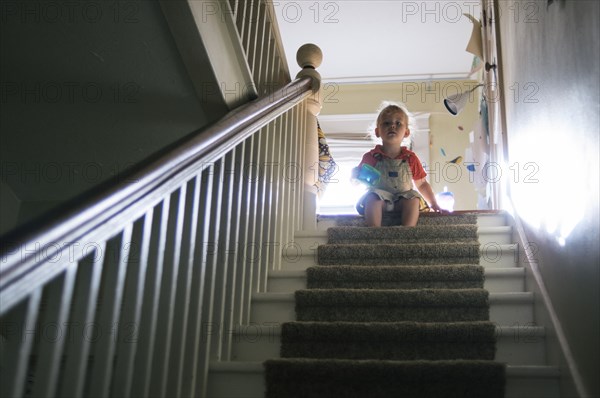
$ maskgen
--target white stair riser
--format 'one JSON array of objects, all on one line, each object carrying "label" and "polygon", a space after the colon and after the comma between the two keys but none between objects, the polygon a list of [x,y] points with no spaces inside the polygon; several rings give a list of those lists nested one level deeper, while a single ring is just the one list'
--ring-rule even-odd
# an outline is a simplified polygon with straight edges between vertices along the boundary
[{"label": "white stair riser", "polygon": [[322,233],[316,230],[315,235],[299,237],[296,235],[293,242],[295,246],[299,247],[303,252],[306,251],[311,253],[320,245],[327,244],[327,235]]},{"label": "white stair riser", "polygon": [[[491,292],[524,292],[524,279],[523,275],[508,275],[506,276],[486,276],[484,288]],[[277,293],[286,293],[293,292],[297,290],[306,289],[306,277],[271,277],[268,281],[268,292]]]},{"label": "white stair riser", "polygon": [[491,214],[479,214],[477,218],[477,225],[480,227],[488,227],[507,226],[507,220],[505,215]]},{"label": "white stair riser", "polygon": [[478,239],[481,245],[496,244],[503,245],[512,243],[512,236],[511,231],[507,233],[480,233]]},{"label": "white stair riser", "polygon": [[499,268],[516,267],[518,260],[518,248],[516,244],[504,245],[503,245],[494,242],[480,245],[480,250],[481,253],[480,258],[480,265],[481,265],[487,268]]},{"label": "white stair riser", "polygon": [[296,320],[295,305],[294,301],[285,301],[253,301],[251,308],[250,322],[254,324],[280,324],[282,323]]},{"label": "white stair riser", "polygon": [[519,336],[511,337],[507,336],[498,339],[497,343],[496,360],[502,362],[512,365],[524,365],[528,366],[543,365],[547,363],[546,356],[546,344],[545,337],[541,336],[535,336],[527,337]]},{"label": "white stair riser", "polygon": [[523,302],[519,303],[492,303],[490,306],[490,320],[500,325],[508,325],[512,326],[525,325],[530,325],[534,323],[533,307],[532,302]]},{"label": "white stair riser", "polygon": [[306,255],[298,255],[300,256],[292,255],[286,255],[285,252],[282,257],[281,268],[283,270],[304,270],[309,267],[315,266],[317,262],[316,258],[316,254]]},{"label": "white stair riser", "polygon": [[[210,370],[207,397],[214,398],[257,398],[264,397],[266,388],[264,378],[264,372],[260,371],[248,372],[234,372]],[[507,381],[505,398],[560,398],[560,390],[558,377],[537,377],[533,376],[525,377],[507,375]]]},{"label": "white stair riser", "polygon": [[206,398],[261,398],[265,396],[265,387],[264,372],[233,372],[209,370],[207,392]]},{"label": "white stair riser", "polygon": [[[526,330],[535,330],[535,328],[514,328],[504,333],[501,326],[498,334],[497,347],[495,360],[512,365],[541,365],[546,363],[545,348],[545,339],[543,335],[538,335]],[[280,356],[280,328],[273,325],[241,325],[232,337],[232,361],[262,361]]]},{"label": "white stair riser", "polygon": [[301,277],[269,277],[267,287],[269,293],[289,293],[298,290],[306,289],[306,276]]},{"label": "white stair riser", "polygon": [[525,281],[523,275],[510,275],[508,276],[486,276],[484,284],[484,288],[492,293],[503,292],[525,292]]},{"label": "white stair riser", "polygon": [[560,384],[558,376],[554,378],[540,377],[512,377],[508,376],[505,391],[505,398],[560,398]]},{"label": "white stair riser", "polygon": [[[295,303],[291,300],[282,300],[278,301],[254,301],[252,305],[250,319],[251,323],[258,324],[266,324],[281,323],[296,320],[295,307]],[[525,302],[513,302],[505,303],[499,302],[490,304],[490,320],[500,325],[509,325],[513,326],[520,325],[529,325],[533,323],[533,307],[531,302],[523,301]]]}]

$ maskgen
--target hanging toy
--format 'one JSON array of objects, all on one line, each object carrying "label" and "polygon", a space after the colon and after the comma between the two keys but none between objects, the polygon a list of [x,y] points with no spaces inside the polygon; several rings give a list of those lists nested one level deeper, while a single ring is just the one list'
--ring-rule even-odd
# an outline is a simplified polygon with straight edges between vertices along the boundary
[{"label": "hanging toy", "polygon": [[446,186],[444,186],[444,191],[437,194],[436,195],[436,200],[438,204],[441,208],[450,212],[454,211],[453,210],[454,205],[455,201],[453,193],[448,191]]},{"label": "hanging toy", "polygon": [[451,163],[460,164],[462,161],[463,160],[462,156],[459,156],[455,158],[454,159],[449,161],[449,163]]}]

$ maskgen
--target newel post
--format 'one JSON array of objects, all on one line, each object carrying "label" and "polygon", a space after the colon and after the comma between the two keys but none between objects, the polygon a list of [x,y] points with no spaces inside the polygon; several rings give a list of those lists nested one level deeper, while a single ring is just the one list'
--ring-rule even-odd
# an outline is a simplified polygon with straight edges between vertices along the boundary
[{"label": "newel post", "polygon": [[298,49],[296,59],[302,70],[297,74],[297,78],[308,76],[313,77],[313,93],[307,100],[307,108],[305,126],[306,130],[305,151],[305,155],[303,168],[304,184],[304,195],[302,229],[305,230],[316,230],[317,190],[316,183],[318,182],[319,164],[317,123],[317,117],[322,107],[320,91],[321,89],[321,76],[315,69],[321,65],[323,55],[320,48],[313,44],[305,44]]}]

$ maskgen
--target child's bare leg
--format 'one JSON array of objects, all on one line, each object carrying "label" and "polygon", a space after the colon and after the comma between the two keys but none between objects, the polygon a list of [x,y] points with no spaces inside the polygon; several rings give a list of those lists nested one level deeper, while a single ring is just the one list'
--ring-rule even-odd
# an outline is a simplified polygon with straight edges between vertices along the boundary
[{"label": "child's bare leg", "polygon": [[384,206],[384,201],[374,194],[369,194],[365,199],[364,206],[365,210],[364,214],[367,227],[380,227],[381,225]]},{"label": "child's bare leg", "polygon": [[404,226],[416,226],[419,216],[419,212],[420,202],[418,198],[413,198],[411,199],[400,199],[396,204],[396,210],[399,210],[401,214],[401,224]]}]

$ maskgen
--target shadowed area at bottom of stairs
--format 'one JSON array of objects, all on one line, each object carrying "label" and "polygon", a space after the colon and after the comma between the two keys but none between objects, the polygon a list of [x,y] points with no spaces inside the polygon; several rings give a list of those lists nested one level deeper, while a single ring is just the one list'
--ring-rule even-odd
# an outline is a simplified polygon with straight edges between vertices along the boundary
[{"label": "shadowed area at bottom of stairs", "polygon": [[413,322],[288,322],[281,325],[281,358],[326,358],[349,359],[414,360],[480,359],[494,360],[496,352],[496,327],[494,323],[487,321],[473,322],[429,322],[425,323]]},{"label": "shadowed area at bottom of stairs", "polygon": [[265,362],[267,389],[266,398],[292,398],[309,397],[313,398],[356,397],[384,398],[397,397],[443,398],[447,397],[504,398],[506,368],[503,363],[481,360],[425,361],[348,360],[340,359],[314,359],[296,358],[269,360]]}]

